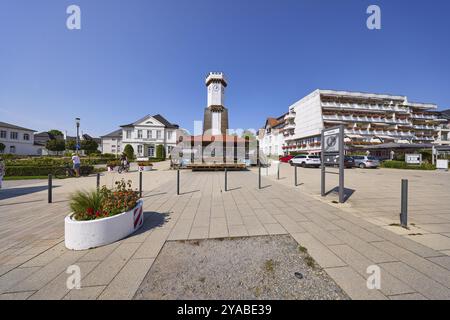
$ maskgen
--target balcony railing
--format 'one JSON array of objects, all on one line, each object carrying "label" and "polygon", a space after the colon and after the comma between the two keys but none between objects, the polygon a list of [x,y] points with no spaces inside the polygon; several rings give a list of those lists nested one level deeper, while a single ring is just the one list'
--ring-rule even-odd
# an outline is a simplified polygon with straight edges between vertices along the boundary
[{"label": "balcony railing", "polygon": [[292,113],[290,113],[286,115],[284,119],[287,120],[295,119],[296,115]]},{"label": "balcony railing", "polygon": [[331,115],[323,115],[323,119],[325,120],[334,121],[342,121],[359,122],[378,123],[395,124],[412,125],[410,121],[401,119],[390,119],[378,117],[358,116],[353,116]]},{"label": "balcony railing", "polygon": [[391,136],[394,137],[402,137],[406,138],[409,137],[411,138],[415,136],[410,132],[395,131],[383,130],[377,130],[357,129],[346,129],[345,132],[347,134],[364,135],[368,135],[372,136],[377,135]]},{"label": "balcony railing", "polygon": [[436,126],[420,125],[414,125],[413,127],[414,129],[423,130],[437,130],[437,127]]},{"label": "balcony railing", "polygon": [[289,124],[285,125],[284,129],[286,130],[290,130],[295,129],[296,125],[294,124]]},{"label": "balcony railing", "polygon": [[380,111],[396,112],[403,113],[408,113],[410,112],[409,108],[405,107],[396,106],[392,106],[377,104],[363,104],[349,103],[327,102],[322,102],[322,107],[327,108],[351,109],[357,110]]},{"label": "balcony railing", "polygon": [[413,114],[410,116],[414,119],[421,119],[430,120],[434,120],[438,119],[438,117],[434,115],[415,114]]}]

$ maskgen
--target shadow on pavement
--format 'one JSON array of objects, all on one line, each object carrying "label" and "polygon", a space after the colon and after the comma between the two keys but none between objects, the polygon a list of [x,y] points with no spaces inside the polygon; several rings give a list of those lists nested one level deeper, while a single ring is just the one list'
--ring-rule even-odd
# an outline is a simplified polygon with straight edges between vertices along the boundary
[{"label": "shadow on pavement", "polygon": [[[355,191],[354,189],[344,188],[344,202],[345,202],[353,195]],[[338,186],[334,188],[325,193],[325,196],[329,196],[328,195],[333,193],[334,194],[339,195],[339,188]]]},{"label": "shadow on pavement", "polygon": [[137,236],[150,230],[159,227],[163,226],[165,223],[169,221],[169,213],[149,212],[144,212],[144,225],[137,231],[128,237],[129,238],[133,238],[131,237]]},{"label": "shadow on pavement", "polygon": [[[25,187],[17,188],[5,189],[1,189],[0,194],[0,200],[3,200],[21,196],[28,195],[34,193],[43,191],[48,189],[48,187],[46,186],[35,186],[33,187]],[[53,188],[57,188],[59,186],[53,186]]]}]

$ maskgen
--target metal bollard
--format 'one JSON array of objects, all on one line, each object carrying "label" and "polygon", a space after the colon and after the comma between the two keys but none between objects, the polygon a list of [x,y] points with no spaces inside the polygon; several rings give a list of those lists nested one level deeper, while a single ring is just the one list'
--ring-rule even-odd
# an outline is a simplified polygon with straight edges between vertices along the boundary
[{"label": "metal bollard", "polygon": [[280,162],[278,163],[277,172],[277,180],[280,180]]},{"label": "metal bollard", "polygon": [[140,198],[142,198],[142,184],[143,174],[141,170],[139,173],[139,188]]},{"label": "metal bollard", "polygon": [[294,165],[295,171],[295,187],[299,186],[298,185],[298,180],[297,169],[297,165]]},{"label": "metal bollard", "polygon": [[259,169],[258,182],[258,188],[261,189],[261,164],[259,164],[258,171]]},{"label": "metal bollard", "polygon": [[225,192],[227,192],[227,168],[225,168]]},{"label": "metal bollard", "polygon": [[49,174],[48,177],[48,203],[52,203],[52,174]]},{"label": "metal bollard", "polygon": [[408,180],[406,179],[402,179],[401,188],[401,208],[400,219],[400,223],[403,228],[407,228],[408,226]]},{"label": "metal bollard", "polygon": [[180,195],[180,171],[181,170],[177,169],[177,195]]},{"label": "metal bollard", "polygon": [[100,188],[100,173],[97,173],[97,176],[96,185],[98,191]]}]

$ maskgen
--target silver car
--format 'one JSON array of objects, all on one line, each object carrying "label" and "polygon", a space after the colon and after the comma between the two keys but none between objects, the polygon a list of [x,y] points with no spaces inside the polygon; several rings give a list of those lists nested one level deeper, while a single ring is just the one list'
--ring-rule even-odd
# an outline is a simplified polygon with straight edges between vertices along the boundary
[{"label": "silver car", "polygon": [[377,168],[380,166],[380,162],[379,159],[376,158],[371,156],[353,156],[354,162],[355,167],[358,167],[362,169],[365,168]]}]

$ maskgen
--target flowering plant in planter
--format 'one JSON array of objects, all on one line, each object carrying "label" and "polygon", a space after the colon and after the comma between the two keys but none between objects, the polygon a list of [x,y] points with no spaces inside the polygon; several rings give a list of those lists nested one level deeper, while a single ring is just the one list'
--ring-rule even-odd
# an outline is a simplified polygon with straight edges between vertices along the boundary
[{"label": "flowering plant in planter", "polygon": [[131,181],[126,182],[122,179],[121,181],[117,181],[114,189],[108,189],[105,185],[99,190],[87,192],[79,191],[72,195],[70,201],[70,207],[73,212],[73,219],[79,221],[84,221],[95,220],[113,216],[130,210],[134,208],[139,200],[139,192],[135,191],[131,188]]}]

